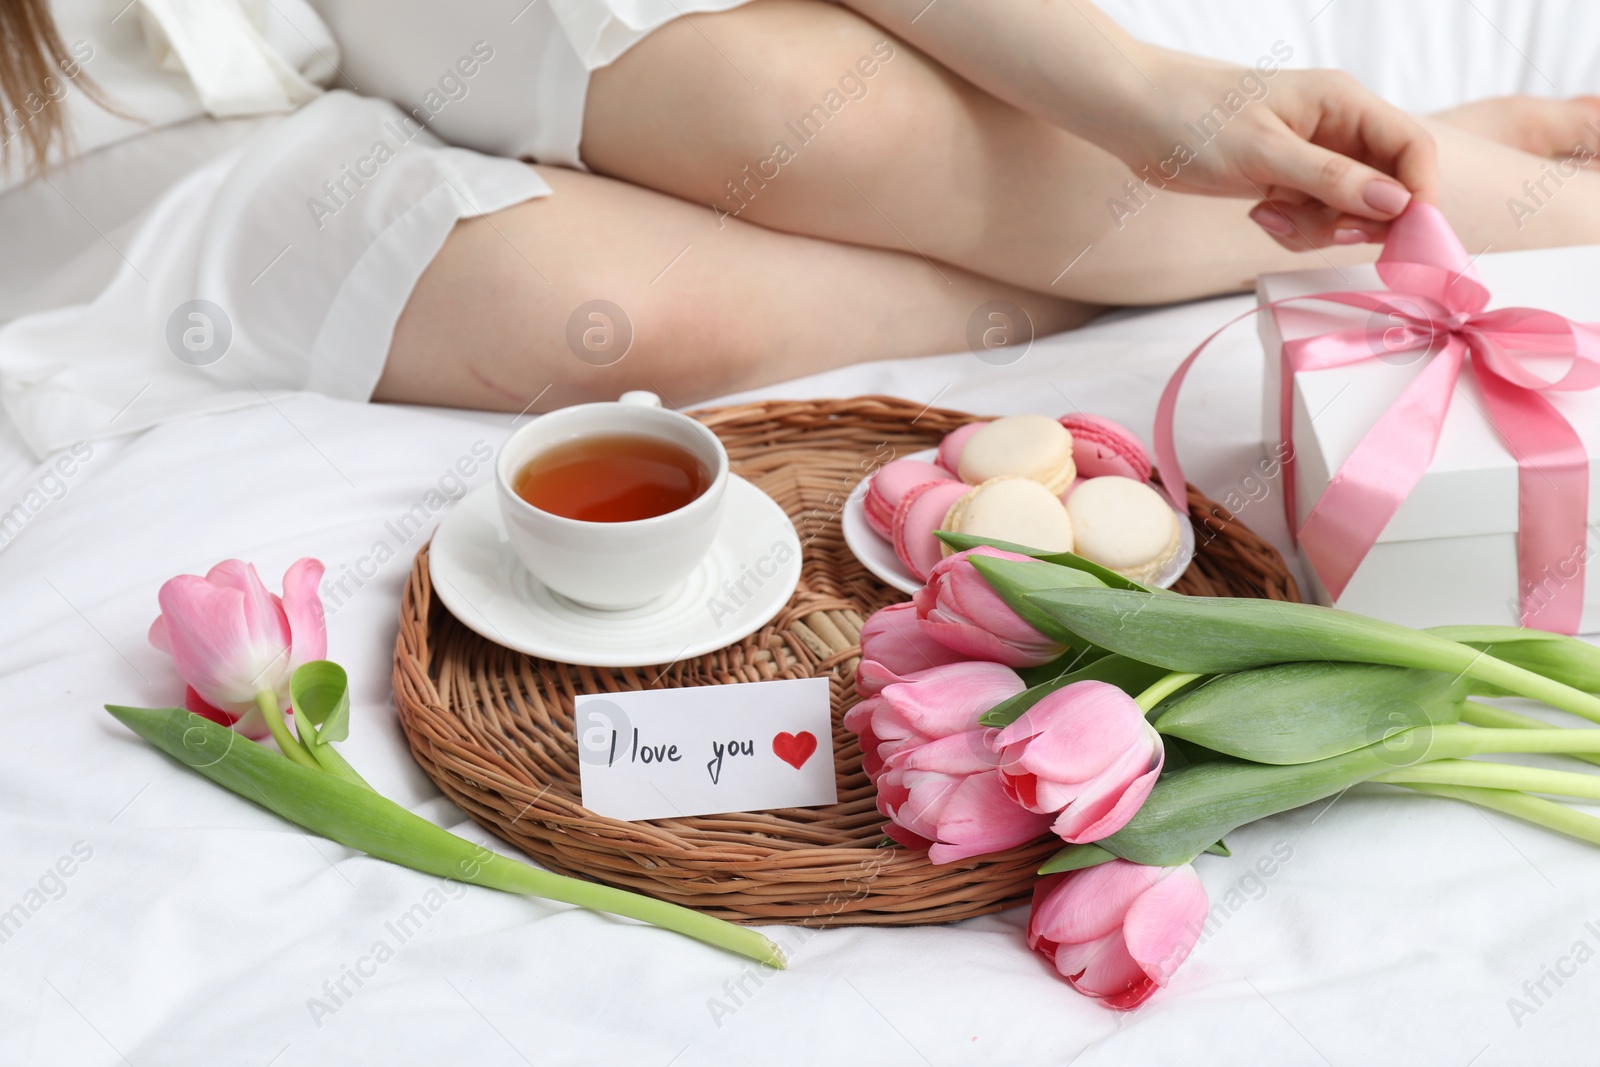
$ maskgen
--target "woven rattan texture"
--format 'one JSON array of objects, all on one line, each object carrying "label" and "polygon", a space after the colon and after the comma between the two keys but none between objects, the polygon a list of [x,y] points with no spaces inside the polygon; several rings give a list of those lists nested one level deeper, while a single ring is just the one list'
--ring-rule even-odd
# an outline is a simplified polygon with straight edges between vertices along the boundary
[{"label": "woven rattan texture", "polygon": [[[415,759],[440,788],[475,820],[552,870],[650,894],[737,921],[805,923],[809,925],[938,923],[995,911],[1026,900],[1040,862],[1060,846],[1049,840],[957,864],[934,867],[923,853],[887,847],[855,737],[839,725],[851,704],[861,622],[871,611],[905,597],[872,577],[845,546],[838,516],[855,482],[884,462],[928,447],[973,416],[883,396],[840,401],[772,402],[697,412],[725,443],[736,471],[774,497],[793,519],[804,546],[801,583],[784,612],[762,629],[729,648],[690,660],[633,669],[599,669],[538,660],[495,644],[464,627],[432,596],[426,547],[417,556],[403,596],[393,675],[395,701]],[[820,676],[830,680],[838,803],[833,806],[626,823],[596,816],[581,806],[572,714],[575,694]],[[1199,545],[1196,558],[1175,589],[1188,594],[1299,599],[1278,552],[1191,487],[1188,493]]]}]

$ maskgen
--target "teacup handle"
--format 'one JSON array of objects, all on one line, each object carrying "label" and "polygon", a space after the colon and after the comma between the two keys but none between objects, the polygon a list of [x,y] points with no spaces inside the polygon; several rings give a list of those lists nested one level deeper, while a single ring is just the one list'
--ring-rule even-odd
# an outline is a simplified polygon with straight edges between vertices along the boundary
[{"label": "teacup handle", "polygon": [[653,392],[642,390],[627,391],[619,397],[618,403],[635,406],[660,408],[662,404],[660,397]]}]

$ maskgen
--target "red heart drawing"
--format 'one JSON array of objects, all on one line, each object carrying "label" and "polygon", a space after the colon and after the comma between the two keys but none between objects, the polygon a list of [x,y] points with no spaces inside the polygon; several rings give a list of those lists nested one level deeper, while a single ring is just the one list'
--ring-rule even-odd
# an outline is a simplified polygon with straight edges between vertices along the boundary
[{"label": "red heart drawing", "polygon": [[817,738],[810,731],[802,731],[797,735],[782,731],[774,736],[772,743],[772,749],[777,756],[797,769],[801,768],[816,750],[818,746]]}]

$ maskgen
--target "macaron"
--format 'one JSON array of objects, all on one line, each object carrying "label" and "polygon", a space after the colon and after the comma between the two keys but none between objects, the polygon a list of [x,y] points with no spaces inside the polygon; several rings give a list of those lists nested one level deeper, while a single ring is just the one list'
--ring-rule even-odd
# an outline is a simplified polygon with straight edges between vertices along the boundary
[{"label": "macaron", "polygon": [[1109,476],[1087,479],[1072,492],[1065,506],[1074,527],[1077,554],[1136,581],[1149,581],[1155,578],[1180,551],[1180,529],[1177,517],[1167,500],[1147,483],[1120,476]]},{"label": "macaron", "polygon": [[1073,456],[1079,478],[1121,476],[1144,482],[1150,481],[1152,464],[1148,454],[1138,437],[1121,425],[1109,419],[1089,414],[1074,414],[1061,417],[1058,421],[1072,434]]},{"label": "macaron", "polygon": [[976,433],[990,424],[987,422],[974,422],[965,425],[946,435],[941,442],[938,449],[938,463],[949,472],[952,477],[956,477],[959,469],[959,459],[966,442]]},{"label": "macaron", "polygon": [[864,515],[871,528],[887,541],[893,539],[893,519],[900,502],[912,488],[930,482],[954,480],[950,472],[937,464],[902,458],[886,464],[872,475],[864,501]]},{"label": "macaron", "polygon": [[970,491],[970,487],[959,481],[947,480],[927,483],[912,488],[902,499],[894,517],[892,541],[896,555],[909,571],[920,580],[926,581],[933,567],[943,556],[943,544],[933,533],[946,527],[946,517],[952,506]]},{"label": "macaron", "polygon": [[1020,477],[1039,482],[1057,496],[1066,490],[1075,476],[1072,435],[1059,421],[1041,415],[1017,415],[995,420],[971,435],[961,449],[958,470],[961,479],[971,485],[979,485],[998,477]]},{"label": "macaron", "polygon": [[1072,551],[1075,541],[1072,519],[1056,494],[1037,481],[1019,476],[1002,476],[989,480],[967,492],[951,508],[945,519],[949,531],[1003,540],[1032,549],[1048,552]]}]

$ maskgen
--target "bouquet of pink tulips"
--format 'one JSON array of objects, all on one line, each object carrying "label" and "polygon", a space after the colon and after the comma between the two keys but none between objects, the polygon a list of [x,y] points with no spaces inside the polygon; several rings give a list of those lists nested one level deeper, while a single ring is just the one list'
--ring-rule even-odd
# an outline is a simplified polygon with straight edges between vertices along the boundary
[{"label": "bouquet of pink tulips", "polygon": [[1162,986],[1195,945],[1206,921],[1208,899],[1191,863],[1204,852],[1227,854],[1222,838],[1240,825],[1329,797],[1362,782],[1381,782],[1464,800],[1600,844],[1600,820],[1532,793],[1600,800],[1600,775],[1474,760],[1489,753],[1561,753],[1600,763],[1600,731],[1561,728],[1472,700],[1474,696],[1521,695],[1600,723],[1600,650],[1572,638],[1510,627],[1455,627],[1425,632],[1321,607],[1260,600],[1188,597],[1149,589],[1072,554],[1042,555],[969,537],[942,535],[957,552],[940,562],[913,601],[882,609],[863,628],[856,704],[844,721],[858,736],[890,838],[948,864],[1056,834],[1065,847],[1040,870],[1026,938],[1075,988],[1115,1008],[1134,1008]]}]

